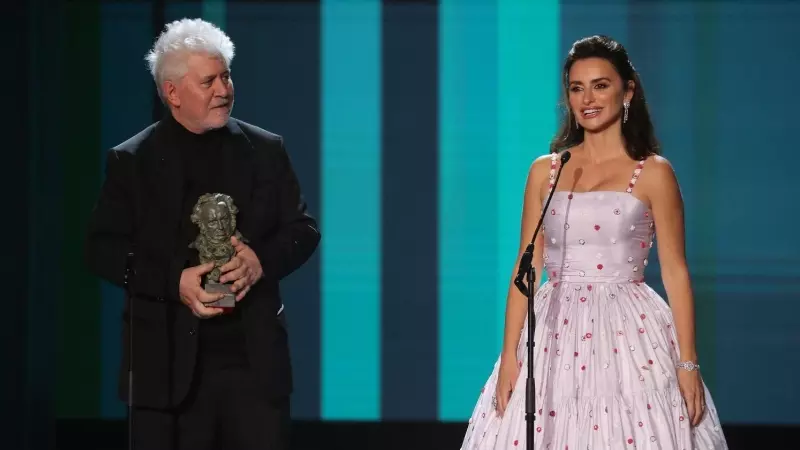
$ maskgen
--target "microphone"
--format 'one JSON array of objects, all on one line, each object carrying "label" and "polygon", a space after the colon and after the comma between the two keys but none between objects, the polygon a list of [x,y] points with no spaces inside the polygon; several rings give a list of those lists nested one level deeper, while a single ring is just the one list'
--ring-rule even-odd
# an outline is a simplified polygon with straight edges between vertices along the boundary
[{"label": "microphone", "polygon": [[553,195],[556,189],[557,184],[564,166],[571,159],[571,152],[565,151],[560,158],[560,166],[546,202],[542,209],[538,223],[531,240],[521,258],[520,264],[518,270],[518,274],[513,282],[522,294],[528,296],[531,282],[535,282],[534,279],[528,280],[528,286],[523,281],[523,279],[532,266],[533,251],[535,239],[538,235],[539,231]]},{"label": "microphone", "polygon": [[[533,349],[535,345],[534,340],[534,334],[536,323],[534,311],[534,297],[535,269],[532,264],[534,244],[553,195],[554,194],[564,166],[571,159],[570,151],[565,151],[560,158],[561,163],[546,202],[542,209],[538,223],[531,240],[521,258],[517,276],[513,282],[520,291],[527,296],[528,327],[527,334],[527,355],[526,408],[525,418],[527,427],[526,432],[526,448],[530,450],[534,449],[535,392],[534,363]],[[522,279],[527,278],[527,286]]]}]

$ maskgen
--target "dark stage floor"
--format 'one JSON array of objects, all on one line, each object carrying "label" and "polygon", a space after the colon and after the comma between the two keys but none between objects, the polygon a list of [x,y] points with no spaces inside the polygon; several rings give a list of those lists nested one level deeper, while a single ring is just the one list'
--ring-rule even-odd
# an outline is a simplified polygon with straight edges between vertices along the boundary
[{"label": "dark stage floor", "polygon": [[[401,423],[393,422],[367,423],[295,422],[292,436],[292,450],[436,450],[458,450],[466,425],[459,423]],[[105,450],[125,450],[126,440],[126,421],[115,421],[60,420],[57,425],[57,437],[58,449]],[[751,450],[794,449],[800,433],[800,427],[747,426],[731,425],[723,427],[731,450]]]}]

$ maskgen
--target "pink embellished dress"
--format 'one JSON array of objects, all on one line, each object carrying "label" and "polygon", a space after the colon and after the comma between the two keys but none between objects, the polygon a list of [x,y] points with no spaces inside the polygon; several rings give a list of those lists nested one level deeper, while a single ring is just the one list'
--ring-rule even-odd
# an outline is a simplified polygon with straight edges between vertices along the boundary
[{"label": "pink embellished dress", "polygon": [[[692,428],[677,382],[676,364],[680,361],[671,311],[666,302],[643,281],[643,274],[655,234],[651,210],[631,193],[646,161],[640,161],[626,191],[582,192],[555,191],[543,224],[545,245],[543,257],[548,279],[535,293],[534,370],[536,387],[534,448],[538,450],[715,450],[728,449],[712,398],[706,388],[706,411],[700,424]],[[492,406],[500,363],[498,359],[473,411],[461,450],[526,449],[525,392],[527,368],[527,320],[517,350],[520,372],[505,415],[499,417]],[[557,155],[553,153],[551,165],[551,186],[557,167]]]}]

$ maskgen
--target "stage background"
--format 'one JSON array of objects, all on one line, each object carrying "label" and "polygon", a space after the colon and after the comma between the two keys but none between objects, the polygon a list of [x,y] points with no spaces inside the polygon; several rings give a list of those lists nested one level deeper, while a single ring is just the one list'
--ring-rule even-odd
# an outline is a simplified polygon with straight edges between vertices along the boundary
[{"label": "stage background", "polygon": [[[403,421],[466,421],[500,349],[505,292],[518,242],[522,191],[530,162],[544,153],[555,130],[561,62],[574,40],[593,33],[608,34],[624,43],[641,75],[663,152],[676,169],[686,205],[687,251],[697,302],[698,346],[705,377],[725,424],[799,424],[800,412],[792,380],[800,368],[798,207],[795,74],[800,70],[795,34],[800,12],[797,2],[515,0],[220,2],[33,2],[13,10],[18,37],[7,42],[9,59],[22,67],[9,93],[21,107],[7,125],[20,133],[17,152],[9,150],[4,186],[9,208],[24,212],[28,226],[14,229],[9,247],[15,257],[6,272],[28,301],[13,303],[2,335],[8,359],[22,362],[0,372],[4,405],[20,405],[29,432],[40,419],[123,418],[126,410],[116,397],[116,374],[120,353],[121,292],[90,275],[80,261],[86,220],[103,178],[104,153],[162,115],[143,57],[166,20],[202,16],[222,26],[238,48],[232,67],[237,96],[234,116],[283,135],[313,215],[320,219],[323,243],[313,259],[283,283],[297,387],[292,416],[302,420]],[[656,256],[647,271],[648,282],[663,293]]]}]

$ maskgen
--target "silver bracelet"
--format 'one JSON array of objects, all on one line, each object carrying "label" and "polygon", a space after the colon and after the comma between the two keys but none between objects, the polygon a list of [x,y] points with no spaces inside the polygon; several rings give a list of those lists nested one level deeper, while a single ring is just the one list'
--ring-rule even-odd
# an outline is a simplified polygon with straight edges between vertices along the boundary
[{"label": "silver bracelet", "polygon": [[685,369],[683,370],[692,371],[699,370],[700,366],[691,361],[683,361],[676,364],[676,368]]}]

